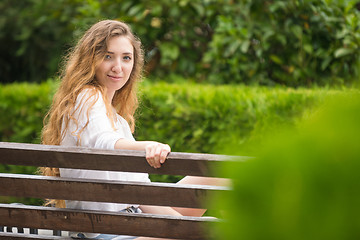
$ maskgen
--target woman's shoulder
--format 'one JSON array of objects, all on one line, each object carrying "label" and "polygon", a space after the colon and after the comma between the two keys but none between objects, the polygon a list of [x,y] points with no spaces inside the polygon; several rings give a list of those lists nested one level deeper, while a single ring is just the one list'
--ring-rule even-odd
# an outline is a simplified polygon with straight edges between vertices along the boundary
[{"label": "woman's shoulder", "polygon": [[77,100],[81,100],[80,101],[87,98],[95,98],[102,97],[102,94],[100,90],[94,87],[92,87],[88,86],[90,87],[85,87],[85,88],[81,90],[77,96]]},{"label": "woman's shoulder", "polygon": [[100,90],[94,87],[87,87],[80,91],[76,98],[76,104],[77,106],[86,104],[95,105],[102,105],[106,104],[104,102],[103,96]]},{"label": "woman's shoulder", "polygon": [[95,88],[87,87],[80,91],[77,96],[75,102],[74,108],[72,113],[74,118],[79,119],[86,119],[93,118],[99,116],[106,116],[106,105],[102,95],[101,91]]}]

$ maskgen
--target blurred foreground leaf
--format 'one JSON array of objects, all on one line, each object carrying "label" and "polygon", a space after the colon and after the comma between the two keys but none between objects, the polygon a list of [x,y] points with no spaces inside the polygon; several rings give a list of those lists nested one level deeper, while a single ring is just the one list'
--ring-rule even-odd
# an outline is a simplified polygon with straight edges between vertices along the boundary
[{"label": "blurred foreground leaf", "polygon": [[227,166],[224,170],[234,181],[234,191],[227,195],[220,196],[215,202],[227,208],[225,212],[226,223],[220,225],[217,233],[221,239],[300,239],[342,239],[360,239],[360,173],[360,95],[357,91],[346,95],[334,96],[309,119],[302,123],[300,127],[280,131],[277,135],[268,136],[268,141],[259,148],[256,158],[245,162]]}]

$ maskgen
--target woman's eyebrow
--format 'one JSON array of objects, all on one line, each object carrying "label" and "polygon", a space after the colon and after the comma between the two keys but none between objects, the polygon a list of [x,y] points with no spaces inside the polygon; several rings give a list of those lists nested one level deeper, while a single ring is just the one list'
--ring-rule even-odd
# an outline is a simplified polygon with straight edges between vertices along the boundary
[{"label": "woman's eyebrow", "polygon": [[[126,52],[122,53],[122,55],[133,55],[133,53],[131,52]],[[109,54],[116,54],[114,52],[108,51],[106,52]]]}]

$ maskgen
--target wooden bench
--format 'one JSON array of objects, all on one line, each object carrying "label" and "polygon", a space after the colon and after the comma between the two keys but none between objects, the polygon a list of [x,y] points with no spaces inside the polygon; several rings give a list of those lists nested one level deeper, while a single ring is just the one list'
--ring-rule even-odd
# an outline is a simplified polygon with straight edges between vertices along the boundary
[{"label": "wooden bench", "polygon": [[[210,225],[216,223],[219,219],[207,217],[194,217],[184,216],[180,217],[139,213],[124,213],[84,210],[68,209],[50,207],[7,204],[0,204],[0,232],[0,239],[70,239],[66,237],[4,232],[4,226],[15,226],[20,228],[42,229],[99,233],[179,239],[210,239],[207,229]],[[229,191],[227,187],[192,185],[182,185],[171,183],[161,183],[157,182],[147,183],[62,178],[32,175],[0,173],[0,196],[30,197],[46,199],[58,199],[137,204],[197,208],[201,208],[204,200],[216,192]],[[153,174],[204,176],[213,177],[217,174],[213,170],[218,168],[224,161],[232,161],[230,157],[221,155],[178,153],[174,152],[170,153],[166,162],[160,169],[150,168],[145,159],[145,153],[140,151],[120,150],[113,151],[82,148],[0,142],[0,164],[81,169],[122,171],[133,172],[143,172]]]}]

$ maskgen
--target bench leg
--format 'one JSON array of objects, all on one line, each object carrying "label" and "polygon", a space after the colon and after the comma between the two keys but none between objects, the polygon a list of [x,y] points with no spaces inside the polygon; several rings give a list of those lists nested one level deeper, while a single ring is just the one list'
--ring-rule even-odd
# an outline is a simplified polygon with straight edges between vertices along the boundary
[{"label": "bench leg", "polygon": [[[38,233],[38,229],[34,229],[30,228],[29,231],[30,234],[35,234],[37,235]],[[17,233],[24,233],[24,228],[17,227],[18,231],[17,229]],[[7,228],[6,231],[7,232],[11,232],[12,234],[12,227],[5,227]],[[4,232],[5,228],[4,226],[0,226],[0,232]],[[61,236],[61,235],[57,235],[60,236]],[[61,230],[60,233],[61,234]]]},{"label": "bench leg", "polygon": [[30,234],[36,234],[37,236],[38,232],[38,229],[29,228],[31,229],[29,230]]},{"label": "bench leg", "polygon": [[61,236],[61,231],[59,230],[53,230],[53,236]]},{"label": "bench leg", "polygon": [[[20,227],[16,227],[17,229],[17,233],[24,233],[24,228]],[[9,226],[7,226],[6,232],[12,233],[13,231],[12,232],[13,227]],[[0,232],[3,232],[4,231],[4,227],[1,227],[0,230]]]}]

